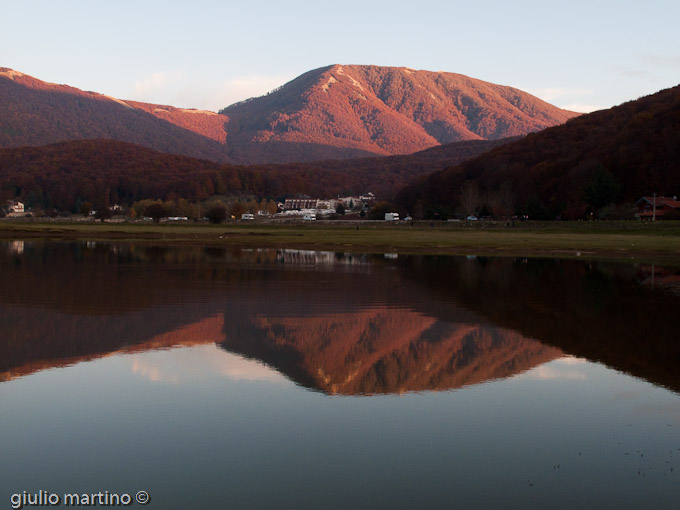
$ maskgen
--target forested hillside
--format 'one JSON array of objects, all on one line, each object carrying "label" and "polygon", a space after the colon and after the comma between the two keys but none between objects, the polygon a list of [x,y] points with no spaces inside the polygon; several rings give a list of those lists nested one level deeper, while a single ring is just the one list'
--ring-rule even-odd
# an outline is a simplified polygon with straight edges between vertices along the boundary
[{"label": "forested hillside", "polygon": [[163,153],[131,144],[109,140],[86,140],[60,143],[42,147],[27,147],[12,149],[0,149],[0,201],[18,198],[28,206],[76,212],[83,201],[99,205],[129,204],[142,199],[184,198],[192,202],[204,200],[215,194],[253,194],[261,198],[279,198],[301,194],[317,197],[331,197],[340,194],[358,194],[373,191],[377,196],[388,198],[415,176],[459,162],[507,142],[509,140],[463,142],[435,148],[412,155],[300,164],[257,166],[237,166]]},{"label": "forested hillside", "polygon": [[680,85],[613,108],[585,115],[503,146],[456,166],[418,178],[400,192],[396,201],[408,210],[421,215],[488,212],[495,215],[526,214],[537,219],[576,219],[592,212],[597,215],[606,205],[631,203],[643,195],[657,194],[671,196],[680,194]]},{"label": "forested hillside", "polygon": [[434,146],[468,140],[493,140],[530,133],[561,123],[579,114],[558,108],[515,88],[493,84],[458,74],[391,67],[356,65],[334,65],[307,72],[267,95],[241,102],[223,109],[220,113],[228,117],[228,148],[231,161],[254,162],[310,161],[323,159],[354,158],[369,155],[385,155],[408,154]]}]

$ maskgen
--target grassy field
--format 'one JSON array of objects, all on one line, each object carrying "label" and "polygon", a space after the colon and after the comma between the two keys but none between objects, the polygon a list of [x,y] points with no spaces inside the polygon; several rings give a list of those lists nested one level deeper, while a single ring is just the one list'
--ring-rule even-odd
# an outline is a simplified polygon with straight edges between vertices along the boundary
[{"label": "grassy field", "polygon": [[218,225],[203,224],[139,223],[48,222],[1,220],[0,225],[0,239],[18,239],[99,240],[250,247],[289,248],[380,253],[471,254],[574,257],[578,256],[680,258],[680,222],[555,222],[517,223],[513,226],[502,223],[483,222],[435,223],[426,222],[390,224],[383,222],[332,222],[296,223],[272,222],[267,223],[251,222],[226,223]]}]

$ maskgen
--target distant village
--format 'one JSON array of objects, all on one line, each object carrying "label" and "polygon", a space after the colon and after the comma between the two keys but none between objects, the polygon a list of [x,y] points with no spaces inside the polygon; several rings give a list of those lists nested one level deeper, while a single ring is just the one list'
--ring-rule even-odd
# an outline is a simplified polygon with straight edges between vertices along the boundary
[{"label": "distant village", "polygon": [[[376,204],[376,196],[370,192],[363,195],[321,199],[308,197],[298,198],[288,198],[283,202],[275,203],[275,208],[271,207],[256,210],[252,208],[246,210],[242,207],[231,207],[228,211],[227,218],[238,220],[253,220],[257,218],[275,218],[308,220],[325,219],[338,215],[353,214],[365,217],[370,209]],[[0,214],[8,218],[23,218],[36,216],[23,202],[15,200],[8,200],[0,210]],[[106,220],[116,216],[125,216],[130,209],[116,204],[108,208]],[[80,214],[70,216],[99,218],[98,210],[90,209],[82,210]],[[175,221],[190,220],[185,216],[173,216],[169,210],[167,215],[163,216],[164,221]],[[206,203],[206,209],[215,204],[228,208],[228,204],[220,202]],[[136,219],[151,220],[151,216],[142,215]],[[396,220],[398,218],[398,213],[393,213]]]},{"label": "distant village", "polygon": [[[276,203],[276,213],[271,209],[260,209],[256,211],[238,211],[234,208],[221,219],[242,220],[246,221],[265,218],[296,219],[306,221],[314,220],[333,219],[341,215],[358,216],[366,219],[370,210],[376,205],[376,197],[370,192],[364,195],[321,199],[317,198],[289,198],[282,202]],[[680,201],[676,197],[654,196],[642,196],[634,205],[636,219],[651,221],[667,219],[677,219],[680,215]],[[19,218],[34,217],[33,212],[26,208],[23,202],[9,199],[0,209],[0,215],[9,218]],[[397,211],[381,211],[379,216],[374,215],[372,219],[378,219],[387,221],[412,220],[410,216],[401,219]],[[123,217],[130,208],[115,205],[107,209],[106,220],[116,216]],[[187,216],[173,216],[169,213],[161,217],[165,221],[189,221]],[[87,214],[73,215],[79,217],[103,218],[94,210],[88,210]],[[142,215],[136,219],[149,221],[156,218]],[[466,221],[478,221],[477,216],[467,216]]]}]

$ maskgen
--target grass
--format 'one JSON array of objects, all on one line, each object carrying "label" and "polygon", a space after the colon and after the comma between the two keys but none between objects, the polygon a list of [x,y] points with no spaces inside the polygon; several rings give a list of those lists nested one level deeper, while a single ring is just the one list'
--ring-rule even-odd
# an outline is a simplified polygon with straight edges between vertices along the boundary
[{"label": "grass", "polygon": [[2,220],[0,224],[0,239],[70,239],[186,244],[222,245],[244,247],[288,248],[383,253],[389,252],[435,254],[459,254],[533,256],[659,257],[680,259],[680,222],[643,223],[638,221],[622,222],[552,222],[518,223],[514,226],[492,222],[432,223],[428,222],[389,224],[382,222],[317,222],[313,223],[255,222],[214,225],[207,224],[58,222],[20,221]]}]

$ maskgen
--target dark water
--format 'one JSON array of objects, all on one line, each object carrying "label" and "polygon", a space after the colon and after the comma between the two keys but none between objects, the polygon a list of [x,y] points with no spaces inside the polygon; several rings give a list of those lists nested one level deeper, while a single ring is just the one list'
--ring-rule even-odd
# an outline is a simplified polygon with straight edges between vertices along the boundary
[{"label": "dark water", "polygon": [[47,493],[64,505],[64,493],[130,495],[132,507],[137,490],[148,491],[151,509],[259,508],[677,508],[680,490],[680,269],[655,265],[570,261],[440,257],[386,257],[298,251],[232,251],[215,248],[178,248],[96,244],[3,243],[0,254],[0,508],[11,508]]}]

